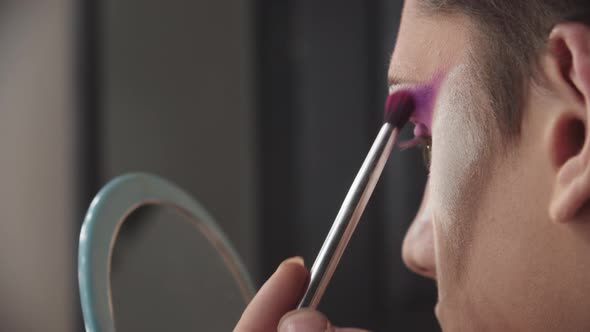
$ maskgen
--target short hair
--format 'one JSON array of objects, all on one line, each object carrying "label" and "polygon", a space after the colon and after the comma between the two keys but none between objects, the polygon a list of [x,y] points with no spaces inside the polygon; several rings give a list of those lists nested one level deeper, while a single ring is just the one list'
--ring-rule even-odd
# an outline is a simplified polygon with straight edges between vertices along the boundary
[{"label": "short hair", "polygon": [[488,93],[494,117],[502,134],[509,137],[517,137],[520,133],[524,100],[528,93],[525,80],[536,78],[536,72],[539,56],[544,50],[549,33],[556,24],[566,21],[575,21],[590,24],[590,0],[419,0],[422,7],[431,13],[450,13],[459,12],[468,16],[475,24],[474,48],[473,53],[476,63],[481,69],[477,74]]}]

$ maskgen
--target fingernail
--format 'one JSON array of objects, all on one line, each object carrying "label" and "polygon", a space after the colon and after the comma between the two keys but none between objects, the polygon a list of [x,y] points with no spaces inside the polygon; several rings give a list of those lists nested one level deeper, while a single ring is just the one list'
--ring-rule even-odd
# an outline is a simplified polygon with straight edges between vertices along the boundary
[{"label": "fingernail", "polygon": [[315,311],[303,309],[288,314],[279,322],[278,332],[326,332],[329,328],[329,322],[323,315]]},{"label": "fingernail", "polygon": [[292,257],[283,261],[280,265],[281,266],[288,264],[297,264],[305,267],[304,260],[302,257],[296,256],[297,257]]}]

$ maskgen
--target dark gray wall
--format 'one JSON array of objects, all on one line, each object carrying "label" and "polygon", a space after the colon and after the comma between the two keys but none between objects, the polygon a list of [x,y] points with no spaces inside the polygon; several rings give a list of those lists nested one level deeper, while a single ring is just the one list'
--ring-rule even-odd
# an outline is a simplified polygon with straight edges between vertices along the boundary
[{"label": "dark gray wall", "polygon": [[100,177],[103,182],[124,172],[141,171],[155,173],[176,183],[202,202],[224,230],[242,256],[249,270],[255,275],[258,269],[257,252],[257,184],[256,175],[255,116],[252,106],[252,91],[253,71],[251,55],[252,40],[251,17],[247,2],[237,0],[193,1],[142,1],[104,1],[101,10],[101,109],[99,113],[99,145]]}]

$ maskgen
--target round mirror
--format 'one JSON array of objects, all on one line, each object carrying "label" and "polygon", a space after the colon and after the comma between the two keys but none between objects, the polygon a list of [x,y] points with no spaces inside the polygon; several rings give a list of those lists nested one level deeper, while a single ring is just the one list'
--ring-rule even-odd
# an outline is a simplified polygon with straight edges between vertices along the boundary
[{"label": "round mirror", "polygon": [[221,231],[206,212],[188,195],[166,181],[150,175],[137,174],[122,177],[111,182],[98,194],[90,207],[81,232],[79,255],[79,279],[83,313],[87,331],[227,331],[232,329],[253,293],[251,282],[237,255]]}]

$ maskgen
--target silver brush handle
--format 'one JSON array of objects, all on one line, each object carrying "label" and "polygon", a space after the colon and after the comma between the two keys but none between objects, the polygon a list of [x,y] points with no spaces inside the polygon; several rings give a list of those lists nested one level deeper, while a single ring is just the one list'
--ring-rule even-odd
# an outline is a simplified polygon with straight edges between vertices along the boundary
[{"label": "silver brush handle", "polygon": [[307,307],[315,309],[318,305],[331,278],[370,198],[397,138],[399,130],[390,124],[386,122],[380,130],[347,195],[312,267],[309,285],[297,308]]}]

